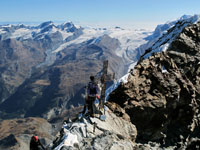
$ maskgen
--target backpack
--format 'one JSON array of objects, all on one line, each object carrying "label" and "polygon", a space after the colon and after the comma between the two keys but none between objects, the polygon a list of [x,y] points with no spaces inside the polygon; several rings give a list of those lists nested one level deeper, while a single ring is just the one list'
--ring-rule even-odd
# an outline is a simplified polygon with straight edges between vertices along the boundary
[{"label": "backpack", "polygon": [[97,85],[93,82],[89,82],[88,87],[88,92],[89,96],[92,95],[92,96],[96,96],[97,92]]}]

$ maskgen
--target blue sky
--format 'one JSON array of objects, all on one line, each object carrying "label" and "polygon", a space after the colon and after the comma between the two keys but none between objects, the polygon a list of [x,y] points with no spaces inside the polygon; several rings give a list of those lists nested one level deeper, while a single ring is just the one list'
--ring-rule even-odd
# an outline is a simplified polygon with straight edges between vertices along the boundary
[{"label": "blue sky", "polygon": [[160,23],[164,23],[167,21],[176,19],[180,17],[185,14],[193,15],[196,14],[200,14],[200,0],[0,0],[0,22],[41,22],[50,20],[53,21],[71,21],[75,23],[82,24],[91,24],[114,25],[122,25],[149,26]]}]

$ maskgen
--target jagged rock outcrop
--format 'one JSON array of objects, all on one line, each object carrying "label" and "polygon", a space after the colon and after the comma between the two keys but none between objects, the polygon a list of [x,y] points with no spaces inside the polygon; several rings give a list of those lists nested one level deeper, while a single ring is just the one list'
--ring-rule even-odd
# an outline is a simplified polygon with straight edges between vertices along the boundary
[{"label": "jagged rock outcrop", "polygon": [[200,87],[199,80],[200,45],[199,40],[200,28],[200,23],[186,26],[171,44],[168,48],[166,52],[156,53],[148,58],[141,61],[136,66],[133,71],[129,76],[128,83],[120,85],[110,96],[109,101],[117,103],[130,117],[132,123],[137,127],[138,134],[136,142],[147,143],[151,141],[158,143],[163,147],[174,146],[178,148],[186,149],[190,145],[196,142],[189,142],[194,138],[199,138],[200,115],[199,112],[200,97],[199,88]]}]

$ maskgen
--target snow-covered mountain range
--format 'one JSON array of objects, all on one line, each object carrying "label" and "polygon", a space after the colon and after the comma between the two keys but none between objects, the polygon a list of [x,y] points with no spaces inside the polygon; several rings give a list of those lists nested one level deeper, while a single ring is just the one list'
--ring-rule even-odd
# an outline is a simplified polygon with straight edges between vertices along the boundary
[{"label": "snow-covered mountain range", "polygon": [[46,64],[51,65],[56,59],[55,55],[70,46],[85,43],[87,42],[88,45],[96,44],[101,42],[103,35],[107,35],[112,38],[119,40],[120,45],[115,51],[116,55],[123,58],[126,64],[133,63],[133,57],[138,54],[134,50],[141,45],[147,42],[146,37],[152,34],[152,31],[143,29],[138,30],[128,29],[123,29],[119,27],[111,28],[95,28],[87,27],[83,28],[75,25],[71,22],[67,22],[60,25],[56,25],[50,21],[49,22],[45,22],[37,26],[27,26],[22,24],[20,25],[0,25],[0,40],[12,39],[16,39],[20,41],[30,40],[28,39],[38,40],[47,39],[50,35],[50,37],[59,35],[60,39],[58,44],[57,42],[52,49],[46,51],[47,56],[46,60]]}]

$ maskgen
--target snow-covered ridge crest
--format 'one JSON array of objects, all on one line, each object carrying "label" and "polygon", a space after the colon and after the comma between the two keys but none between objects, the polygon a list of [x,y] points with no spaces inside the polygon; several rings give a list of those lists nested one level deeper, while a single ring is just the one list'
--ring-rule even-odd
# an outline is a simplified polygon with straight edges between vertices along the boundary
[{"label": "snow-covered ridge crest", "polygon": [[106,101],[107,101],[109,97],[109,94],[113,92],[111,91],[113,91],[122,83],[127,83],[128,81],[129,73],[126,74],[118,80],[112,85],[107,89],[105,94],[106,98],[105,97]]},{"label": "snow-covered ridge crest", "polygon": [[[142,46],[147,50],[143,56],[145,59],[152,55],[152,53],[155,53],[165,51],[168,49],[172,41],[181,33],[184,28],[191,24],[195,24],[200,21],[200,15],[196,15],[192,16],[185,15],[178,19],[178,20],[166,23],[167,24],[157,26],[157,27],[154,32],[149,38],[151,38],[151,40],[146,44]],[[160,30],[160,34],[159,32]]]}]

